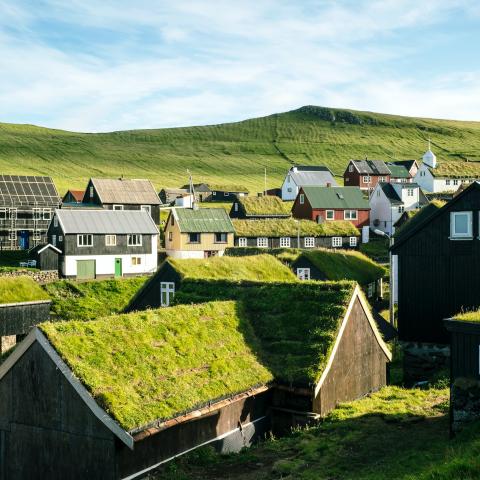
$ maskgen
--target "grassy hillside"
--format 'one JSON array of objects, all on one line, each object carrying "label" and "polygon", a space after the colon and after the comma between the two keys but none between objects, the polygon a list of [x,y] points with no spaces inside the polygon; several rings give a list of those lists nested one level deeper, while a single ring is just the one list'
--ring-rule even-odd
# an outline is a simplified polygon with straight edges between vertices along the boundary
[{"label": "grassy hillside", "polygon": [[150,178],[157,187],[174,187],[187,183],[186,168],[190,169],[196,183],[203,180],[244,184],[253,192],[263,189],[263,168],[268,167],[268,188],[278,186],[288,167],[295,163],[328,165],[337,176],[342,174],[349,159],[353,157],[391,159],[420,158],[426,148],[426,139],[430,136],[439,160],[480,160],[480,122],[467,122],[421,119],[316,107],[303,107],[294,111],[235,123],[197,127],[150,130],[139,130],[98,134],[82,134],[22,125],[0,124],[0,174],[43,174],[53,176],[61,194],[68,188],[83,188],[89,176],[117,176],[121,174],[134,178]]}]

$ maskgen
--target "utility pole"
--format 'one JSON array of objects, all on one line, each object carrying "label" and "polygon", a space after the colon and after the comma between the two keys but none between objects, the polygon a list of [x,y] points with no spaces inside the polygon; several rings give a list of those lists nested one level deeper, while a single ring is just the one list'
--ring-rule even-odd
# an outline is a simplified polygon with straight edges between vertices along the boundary
[{"label": "utility pole", "polygon": [[268,195],[267,194],[267,169],[265,166],[264,171],[264,196]]}]

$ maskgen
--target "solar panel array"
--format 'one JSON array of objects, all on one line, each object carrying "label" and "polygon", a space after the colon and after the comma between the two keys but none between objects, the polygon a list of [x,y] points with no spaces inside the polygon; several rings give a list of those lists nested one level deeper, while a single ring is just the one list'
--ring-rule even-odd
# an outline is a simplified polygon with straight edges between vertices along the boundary
[{"label": "solar panel array", "polygon": [[5,175],[0,175],[0,206],[20,207],[21,206],[48,206],[55,207],[59,205],[60,201],[56,188],[51,177],[41,176],[27,176]]}]

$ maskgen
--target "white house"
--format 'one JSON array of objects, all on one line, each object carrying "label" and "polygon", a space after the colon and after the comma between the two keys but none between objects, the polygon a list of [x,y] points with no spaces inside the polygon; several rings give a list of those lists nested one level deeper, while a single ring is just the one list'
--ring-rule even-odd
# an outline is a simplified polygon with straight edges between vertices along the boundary
[{"label": "white house", "polygon": [[436,156],[431,150],[429,142],[429,147],[427,151],[423,156],[423,162],[415,175],[414,180],[425,192],[437,193],[442,192],[455,192],[463,184],[468,184],[476,180],[480,179],[480,166],[478,162],[456,161],[452,162],[444,161],[438,162]]},{"label": "white house", "polygon": [[159,231],[152,218],[148,212],[140,210],[112,210],[56,209],[47,234],[49,242],[61,250],[59,262],[59,270],[62,276],[83,280],[88,279],[142,275],[155,272],[157,268],[157,248]]},{"label": "white house", "polygon": [[290,168],[285,178],[281,188],[281,198],[285,201],[295,200],[301,187],[308,186],[330,186],[334,187],[338,185],[333,176],[332,172],[325,166],[295,166]]},{"label": "white house", "polygon": [[394,225],[405,211],[414,210],[420,208],[428,202],[420,187],[416,184],[412,183],[382,183],[377,184],[370,197],[370,227],[373,229],[378,229],[390,234],[394,233]]}]

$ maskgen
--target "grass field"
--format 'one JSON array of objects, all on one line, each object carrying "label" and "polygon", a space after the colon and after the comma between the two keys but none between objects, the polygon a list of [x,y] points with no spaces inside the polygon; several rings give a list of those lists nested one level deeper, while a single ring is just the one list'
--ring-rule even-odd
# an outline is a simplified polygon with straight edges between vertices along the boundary
[{"label": "grass field", "polygon": [[432,138],[432,147],[440,160],[480,160],[480,122],[466,122],[412,118],[372,113],[329,109],[318,107],[304,107],[294,111],[235,123],[196,127],[130,131],[95,134],[74,133],[25,125],[0,124],[0,172],[6,174],[37,174],[52,175],[61,193],[68,188],[84,188],[89,176],[116,177],[122,174],[128,177],[151,179],[156,187],[177,187],[188,182],[187,169],[191,171],[196,184],[204,180],[216,183],[243,184],[253,192],[263,190],[263,169],[267,166],[268,188],[278,187],[287,170],[293,163],[310,164],[324,164],[331,168],[335,175],[342,175],[350,158],[368,158],[393,159],[420,158],[426,148],[428,136]]}]

